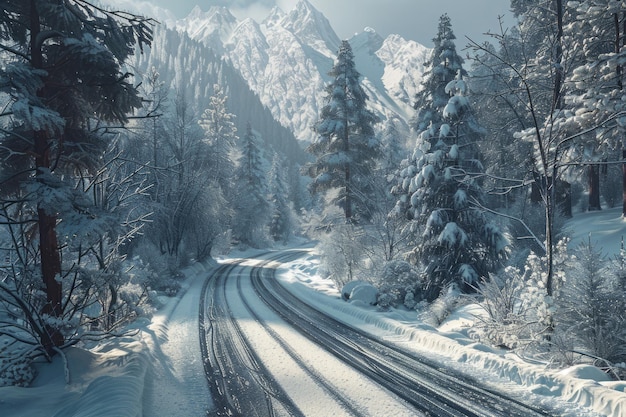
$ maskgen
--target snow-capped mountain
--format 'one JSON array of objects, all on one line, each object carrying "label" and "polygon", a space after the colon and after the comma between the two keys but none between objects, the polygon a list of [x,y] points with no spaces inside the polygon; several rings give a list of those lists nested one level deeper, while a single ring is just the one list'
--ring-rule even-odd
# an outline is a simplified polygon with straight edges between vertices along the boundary
[{"label": "snow-capped mountain", "polygon": [[199,6],[195,6],[188,16],[176,23],[177,28],[187,33],[193,39],[201,41],[218,53],[224,53],[223,45],[228,42],[233,31],[239,23],[235,17],[230,13],[228,9],[222,6],[213,6],[207,12],[203,12]]},{"label": "snow-capped mountain", "polygon": [[[185,18],[176,23],[177,30],[187,32],[190,37],[205,44],[231,62],[280,123],[294,132],[298,139],[308,141],[313,138],[312,128],[318,117],[319,111],[324,104],[324,86],[329,80],[327,73],[331,69],[341,41],[325,16],[306,0],[300,0],[293,10],[287,13],[275,7],[261,23],[248,19],[239,22],[226,7],[212,7],[205,13],[198,6]],[[405,121],[412,116],[411,102],[421,83],[424,62],[428,57],[430,50],[414,41],[408,41],[397,35],[391,35],[385,39],[369,28],[349,39],[353,48],[357,70],[363,75],[363,84],[370,98],[370,104],[383,120],[393,115]]]}]

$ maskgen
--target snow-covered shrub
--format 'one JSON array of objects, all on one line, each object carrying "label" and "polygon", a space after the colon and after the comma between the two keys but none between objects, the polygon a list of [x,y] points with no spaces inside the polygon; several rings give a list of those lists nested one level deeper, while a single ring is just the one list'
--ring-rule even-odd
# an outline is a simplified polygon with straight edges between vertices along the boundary
[{"label": "snow-covered shrub", "polygon": [[341,288],[347,283],[360,277],[370,275],[368,270],[371,266],[366,254],[370,251],[366,250],[367,244],[366,234],[363,228],[357,225],[346,223],[336,219],[332,225],[329,225],[328,230],[319,232],[317,237],[319,241],[317,248],[320,254],[320,272],[333,280],[337,288]]},{"label": "snow-covered shrub", "polygon": [[626,339],[626,300],[624,296],[624,290],[615,279],[615,275],[611,273],[610,264],[598,249],[589,241],[582,244],[577,248],[576,253],[567,269],[567,278],[557,300],[556,331],[565,335],[564,339],[575,340],[575,349],[596,358],[601,358],[610,362],[621,362],[626,360],[626,347],[623,343]]},{"label": "snow-covered shrub", "polygon": [[379,280],[379,296],[378,305],[383,309],[403,305],[408,309],[414,309],[417,302],[421,300],[421,283],[418,272],[412,264],[402,260],[393,260],[386,263],[381,272]]},{"label": "snow-covered shrub", "polygon": [[12,355],[6,357],[4,348],[0,346],[0,387],[7,386],[15,386],[28,387],[36,375],[31,364],[31,359],[27,356],[22,356],[16,357]]},{"label": "snow-covered shrub", "polygon": [[441,295],[430,304],[424,303],[420,303],[418,304],[424,308],[418,310],[418,318],[425,323],[436,327],[442,324],[452,311],[459,307],[464,303],[466,303],[467,298],[462,296],[462,293],[456,284],[452,283],[442,291]]},{"label": "snow-covered shrub", "polygon": [[481,340],[495,346],[504,346],[512,349],[529,342],[534,324],[528,310],[529,306],[522,299],[522,295],[527,287],[522,272],[512,267],[508,267],[499,274],[492,274],[489,280],[485,280],[478,285],[477,292],[482,299],[480,305],[486,313],[484,318],[479,318],[476,326]]},{"label": "snow-covered shrub", "polygon": [[378,292],[376,304],[380,310],[385,311],[389,310],[391,308],[396,306],[396,297],[392,294],[388,292]]},{"label": "snow-covered shrub", "polygon": [[148,288],[172,297],[180,290],[183,277],[180,271],[179,257],[163,254],[152,244],[147,243],[138,247],[135,251],[135,255],[133,259],[133,272],[143,277],[144,285]]},{"label": "snow-covered shrub", "polygon": [[[524,272],[525,286],[520,296],[520,302],[525,306],[528,313],[527,320],[537,325],[537,332],[531,335],[532,340],[536,340],[537,336],[552,328],[554,324],[554,314],[556,310],[554,303],[554,296],[547,296],[545,279],[546,273],[546,258],[537,256],[535,253],[531,252],[528,257]],[[555,279],[555,283],[562,281]],[[555,276],[559,272],[555,270]]]}]

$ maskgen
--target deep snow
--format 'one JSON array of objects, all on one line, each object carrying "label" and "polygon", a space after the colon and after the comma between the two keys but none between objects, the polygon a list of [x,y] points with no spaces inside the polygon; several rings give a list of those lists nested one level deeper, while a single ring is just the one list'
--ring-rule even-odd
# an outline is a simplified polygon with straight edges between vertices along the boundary
[{"label": "deep snow", "polygon": [[[186,285],[178,296],[168,300],[166,306],[149,321],[140,321],[135,325],[140,332],[136,335],[103,343],[89,351],[73,347],[66,351],[67,368],[63,357],[56,356],[52,364],[43,363],[37,364],[38,375],[31,388],[0,387],[0,409],[3,417],[44,416],[197,416],[204,415],[212,404],[198,351],[197,312],[199,289],[210,265],[195,265],[186,270]],[[489,347],[469,338],[468,331],[479,310],[476,306],[466,306],[455,312],[438,329],[418,322],[415,312],[396,310],[384,313],[364,303],[343,301],[333,283],[317,276],[317,257],[312,251],[309,257],[285,265],[279,269],[279,278],[284,285],[296,294],[319,305],[339,319],[468,373],[496,389],[501,389],[516,397],[547,404],[555,404],[560,415],[583,416],[587,415],[626,416],[626,382],[609,381],[605,374],[590,366],[578,366],[558,372],[550,370],[543,364],[529,362],[510,352]],[[591,236],[607,255],[618,253],[626,225],[618,209],[579,214],[567,224],[572,238],[571,246]],[[242,258],[253,253],[237,253]]]}]

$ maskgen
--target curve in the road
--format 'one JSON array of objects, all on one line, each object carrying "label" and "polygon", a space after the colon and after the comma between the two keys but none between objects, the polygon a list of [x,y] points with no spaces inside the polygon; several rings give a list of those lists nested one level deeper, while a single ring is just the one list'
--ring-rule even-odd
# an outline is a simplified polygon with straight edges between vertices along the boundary
[{"label": "curve in the road", "polygon": [[365,332],[350,327],[299,299],[274,279],[275,268],[263,268],[264,274],[253,274],[253,285],[260,298],[285,321],[336,356],[371,378],[419,410],[436,416],[514,416],[519,417],[552,415],[551,413],[478,386],[475,381],[466,382],[458,375],[449,375],[438,370],[440,365],[429,364],[397,347],[373,337]]},{"label": "curve in the road", "polygon": [[243,303],[248,315],[276,342],[311,379],[337,402],[347,415],[363,415],[352,401],[333,388],[332,381],[309,366],[281,335],[274,331],[254,309],[241,287],[242,279],[249,277],[254,291],[263,303],[279,317],[311,341],[399,398],[415,410],[415,415],[490,417],[495,416],[525,417],[530,416],[547,416],[551,413],[479,386],[477,382],[447,369],[440,370],[442,364],[435,364],[364,332],[348,326],[295,296],[275,279],[276,265],[296,259],[307,252],[298,250],[267,255],[245,275],[233,273],[244,260],[221,266],[205,281],[200,299],[200,337],[202,354],[205,359],[205,370],[217,408],[216,413],[221,416],[244,416],[303,415],[263,363],[233,315],[226,294],[226,281],[237,275],[238,302]]},{"label": "curve in the road", "polygon": [[298,409],[271,376],[245,338],[238,324],[230,312],[226,298],[224,282],[240,262],[236,262],[232,264],[219,266],[206,280],[203,286],[200,299],[199,314],[200,347],[204,362],[204,368],[216,408],[213,412],[219,416],[275,416],[275,409],[292,416],[302,416]]}]

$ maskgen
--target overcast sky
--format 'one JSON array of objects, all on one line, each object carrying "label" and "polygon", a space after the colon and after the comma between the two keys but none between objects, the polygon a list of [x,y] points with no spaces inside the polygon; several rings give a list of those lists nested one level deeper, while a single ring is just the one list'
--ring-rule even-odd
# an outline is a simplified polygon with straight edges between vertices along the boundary
[{"label": "overcast sky", "polygon": [[[432,39],[436,33],[439,16],[446,12],[451,17],[454,31],[457,38],[457,49],[462,49],[466,44],[465,35],[480,41],[485,39],[481,34],[488,31],[499,31],[498,16],[503,15],[510,23],[512,19],[509,9],[509,0],[309,0],[311,4],[327,17],[340,38],[347,39],[357,32],[361,32],[365,27],[371,27],[384,37],[393,33],[398,34],[407,39],[414,40],[428,46],[432,46]],[[196,4],[206,11],[213,5],[228,6],[237,18],[254,17],[258,22],[264,19],[274,5],[278,5],[283,11],[288,12],[294,7],[298,0],[150,0],[148,3],[168,9],[178,18],[186,16]],[[146,0],[132,0],[135,5]]]}]

